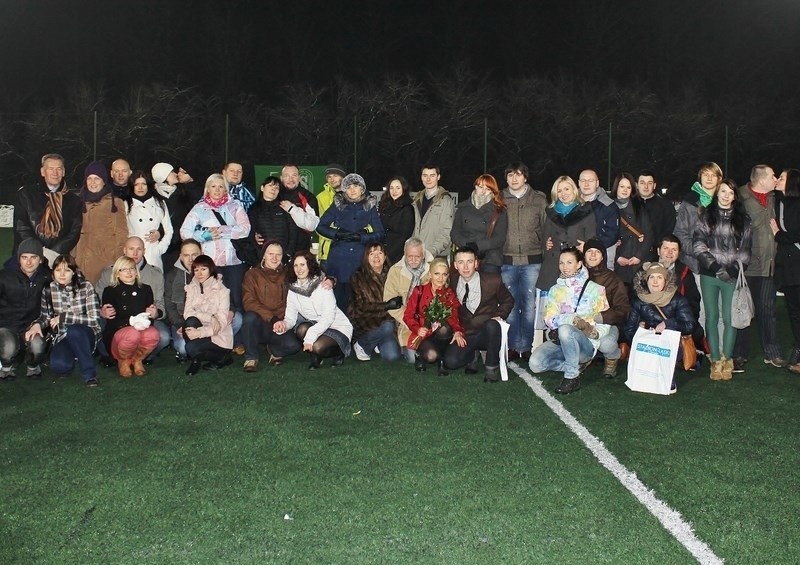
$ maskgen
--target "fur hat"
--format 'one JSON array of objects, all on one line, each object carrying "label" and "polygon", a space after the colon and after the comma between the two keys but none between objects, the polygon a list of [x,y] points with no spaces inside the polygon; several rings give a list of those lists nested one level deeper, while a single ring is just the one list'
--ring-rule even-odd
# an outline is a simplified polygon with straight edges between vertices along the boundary
[{"label": "fur hat", "polygon": [[362,195],[366,192],[367,188],[364,180],[362,176],[358,174],[354,173],[350,173],[345,176],[342,182],[341,186],[343,190],[346,190],[349,186],[354,185],[359,185],[362,189]]},{"label": "fur hat", "polygon": [[161,162],[153,165],[151,172],[154,182],[159,183],[164,183],[169,175],[172,171],[173,173],[174,167],[167,163]]},{"label": "fur hat", "polygon": [[332,174],[337,174],[343,177],[346,175],[344,168],[341,164],[333,163],[328,165],[325,171],[325,175]]},{"label": "fur hat", "polygon": [[665,266],[660,263],[655,262],[644,263],[643,268],[645,272],[645,280],[647,280],[651,275],[655,274],[659,274],[663,276],[665,281],[669,281],[669,270]]},{"label": "fur hat", "polygon": [[104,184],[108,184],[109,182],[108,172],[104,164],[98,160],[87,165],[84,171],[84,184],[90,175],[94,175],[100,178],[104,181]]},{"label": "fur hat", "polygon": [[18,247],[17,254],[18,259],[24,253],[39,255],[40,259],[44,257],[43,252],[43,247],[42,243],[38,240],[33,238],[27,238],[20,243]]}]

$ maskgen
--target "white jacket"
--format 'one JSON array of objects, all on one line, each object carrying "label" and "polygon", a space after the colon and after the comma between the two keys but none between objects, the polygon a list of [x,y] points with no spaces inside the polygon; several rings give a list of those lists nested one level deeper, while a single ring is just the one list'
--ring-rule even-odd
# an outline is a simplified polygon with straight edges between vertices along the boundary
[{"label": "white jacket", "polygon": [[[139,236],[145,243],[145,257],[148,263],[159,268],[163,271],[162,255],[167,251],[173,235],[173,229],[165,204],[162,208],[160,201],[152,197],[143,202],[133,199],[130,208],[126,202],[127,221],[129,236]],[[153,243],[147,242],[147,235],[152,230],[159,230],[160,226],[163,230],[164,234],[158,242]]]},{"label": "white jacket", "polygon": [[326,290],[320,285],[312,293],[310,297],[303,296],[290,290],[288,294],[284,320],[287,328],[293,328],[297,324],[298,314],[307,320],[317,322],[307,330],[303,343],[312,344],[329,328],[337,330],[350,339],[352,338],[353,327],[346,315],[336,306],[336,301],[332,290]]}]

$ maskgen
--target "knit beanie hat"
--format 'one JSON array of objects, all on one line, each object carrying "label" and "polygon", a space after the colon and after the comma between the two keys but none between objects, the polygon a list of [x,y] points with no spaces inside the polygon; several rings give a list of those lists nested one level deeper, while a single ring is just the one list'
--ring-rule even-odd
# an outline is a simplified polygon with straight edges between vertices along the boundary
[{"label": "knit beanie hat", "polygon": [[600,251],[602,255],[603,259],[602,263],[605,263],[607,260],[607,253],[605,247],[599,239],[595,238],[591,238],[585,242],[583,247],[583,251],[584,257],[589,249],[596,249]]},{"label": "knit beanie hat", "polygon": [[325,171],[325,175],[332,174],[337,174],[343,177],[346,175],[344,168],[341,164],[333,163],[327,166]]},{"label": "knit beanie hat", "polygon": [[95,161],[87,165],[84,171],[84,184],[90,175],[94,175],[100,178],[104,181],[104,184],[109,184],[109,179],[107,169],[103,163],[99,161]]},{"label": "knit beanie hat", "polygon": [[42,243],[38,240],[34,238],[27,238],[20,243],[18,247],[17,254],[18,259],[24,253],[39,255],[40,259],[44,257],[43,252],[43,247]]},{"label": "knit beanie hat", "polygon": [[172,171],[173,173],[174,167],[167,163],[161,162],[156,164],[152,167],[151,172],[154,182],[159,183],[164,183],[169,175]]},{"label": "knit beanie hat", "polygon": [[665,266],[660,263],[656,262],[652,262],[646,263],[643,266],[645,273],[645,281],[653,274],[659,274],[664,277],[665,281],[669,280],[669,271]]}]

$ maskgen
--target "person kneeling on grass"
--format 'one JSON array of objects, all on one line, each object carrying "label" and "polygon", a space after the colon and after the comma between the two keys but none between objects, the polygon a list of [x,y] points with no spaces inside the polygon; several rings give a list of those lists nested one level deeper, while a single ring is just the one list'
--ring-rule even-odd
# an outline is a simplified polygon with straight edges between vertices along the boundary
[{"label": "person kneeling on grass", "polygon": [[292,333],[277,334],[274,330],[274,323],[283,318],[285,314],[287,295],[287,269],[282,262],[284,253],[281,243],[277,240],[268,240],[263,244],[265,249],[260,268],[252,268],[245,274],[242,290],[243,307],[245,311],[241,335],[245,349],[245,360],[243,366],[244,372],[256,372],[258,365],[260,344],[266,344],[269,352],[269,364],[275,366],[281,364],[284,357],[296,353],[300,350],[300,343]]},{"label": "person kneeling on grass", "polygon": [[[666,329],[678,331],[683,335],[691,335],[696,323],[696,319],[687,299],[678,292],[674,276],[663,264],[655,263],[644,263],[644,268],[635,275],[633,282],[637,296],[633,300],[631,313],[624,327],[626,338],[631,343],[638,328],[652,329],[659,333]],[[682,361],[682,349],[678,348],[678,362]],[[674,378],[670,390],[677,390]]]},{"label": "person kneeling on grass", "polygon": [[394,319],[387,311],[402,307],[403,301],[402,296],[396,296],[384,301],[383,297],[385,283],[389,269],[385,246],[379,242],[365,246],[361,267],[351,276],[350,286],[351,294],[348,304],[348,316],[354,327],[354,337],[353,346],[357,359],[361,361],[369,361],[376,350],[384,361],[390,362],[400,360],[401,352],[398,342]]},{"label": "person kneeling on grass", "polygon": [[41,302],[41,315],[38,321],[39,326],[54,334],[53,344],[50,354],[50,368],[58,377],[67,377],[72,370],[76,359],[80,367],[81,375],[88,387],[98,386],[97,373],[93,358],[93,353],[101,332],[99,309],[99,300],[92,284],[84,278],[73,259],[67,255],[59,255],[55,260],[53,266],[53,280],[43,292]]},{"label": "person kneeling on grass", "polygon": [[233,347],[233,335],[231,324],[233,314],[230,310],[230,290],[222,283],[222,277],[212,259],[206,255],[200,255],[192,263],[193,278],[190,284],[186,286],[186,300],[183,314],[185,319],[181,332],[186,342],[184,347],[191,363],[185,374],[193,375],[200,371],[203,362],[202,368],[219,369],[232,363],[231,351]]},{"label": "person kneeling on grass", "polygon": [[319,369],[324,359],[331,359],[331,367],[340,366],[351,350],[352,325],[347,317],[336,305],[336,300],[331,289],[322,285],[324,279],[317,261],[309,251],[297,251],[293,258],[291,271],[287,275],[289,289],[284,320],[274,322],[273,331],[280,335],[292,329],[303,344],[303,350],[311,354],[310,370]]},{"label": "person kneeling on grass", "polygon": [[556,391],[560,394],[568,394],[580,388],[579,374],[588,367],[596,352],[601,340],[609,333],[610,326],[602,323],[602,313],[609,308],[604,288],[590,280],[588,272],[583,263],[583,255],[577,248],[571,247],[560,252],[559,261],[560,276],[555,285],[551,287],[545,300],[544,321],[548,329],[548,340],[534,350],[529,361],[530,370],[535,373],[550,371],[563,372],[564,376]]},{"label": "person kneeling on grass", "polygon": [[[463,348],[466,342],[459,318],[459,303],[454,290],[448,286],[449,266],[445,258],[437,257],[431,262],[429,272],[431,281],[414,287],[408,299],[404,315],[404,322],[412,332],[405,347],[416,351],[415,369],[419,372],[425,371],[427,364],[438,363],[438,376],[448,375],[443,359],[445,351],[450,343],[455,342]],[[446,319],[435,320],[429,319],[435,315],[432,308],[437,308],[442,317],[447,314]]]}]

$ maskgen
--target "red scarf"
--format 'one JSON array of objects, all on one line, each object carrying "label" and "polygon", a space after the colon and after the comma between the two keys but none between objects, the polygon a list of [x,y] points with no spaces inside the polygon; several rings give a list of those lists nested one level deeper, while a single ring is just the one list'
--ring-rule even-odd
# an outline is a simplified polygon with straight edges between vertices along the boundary
[{"label": "red scarf", "polygon": [[752,186],[748,183],[748,188],[753,196],[759,201],[762,207],[767,208],[767,200],[770,193],[759,193],[752,190]]},{"label": "red scarf", "polygon": [[208,193],[202,199],[213,209],[218,208],[228,202],[229,198],[225,193],[221,199],[216,201],[211,199]]}]

